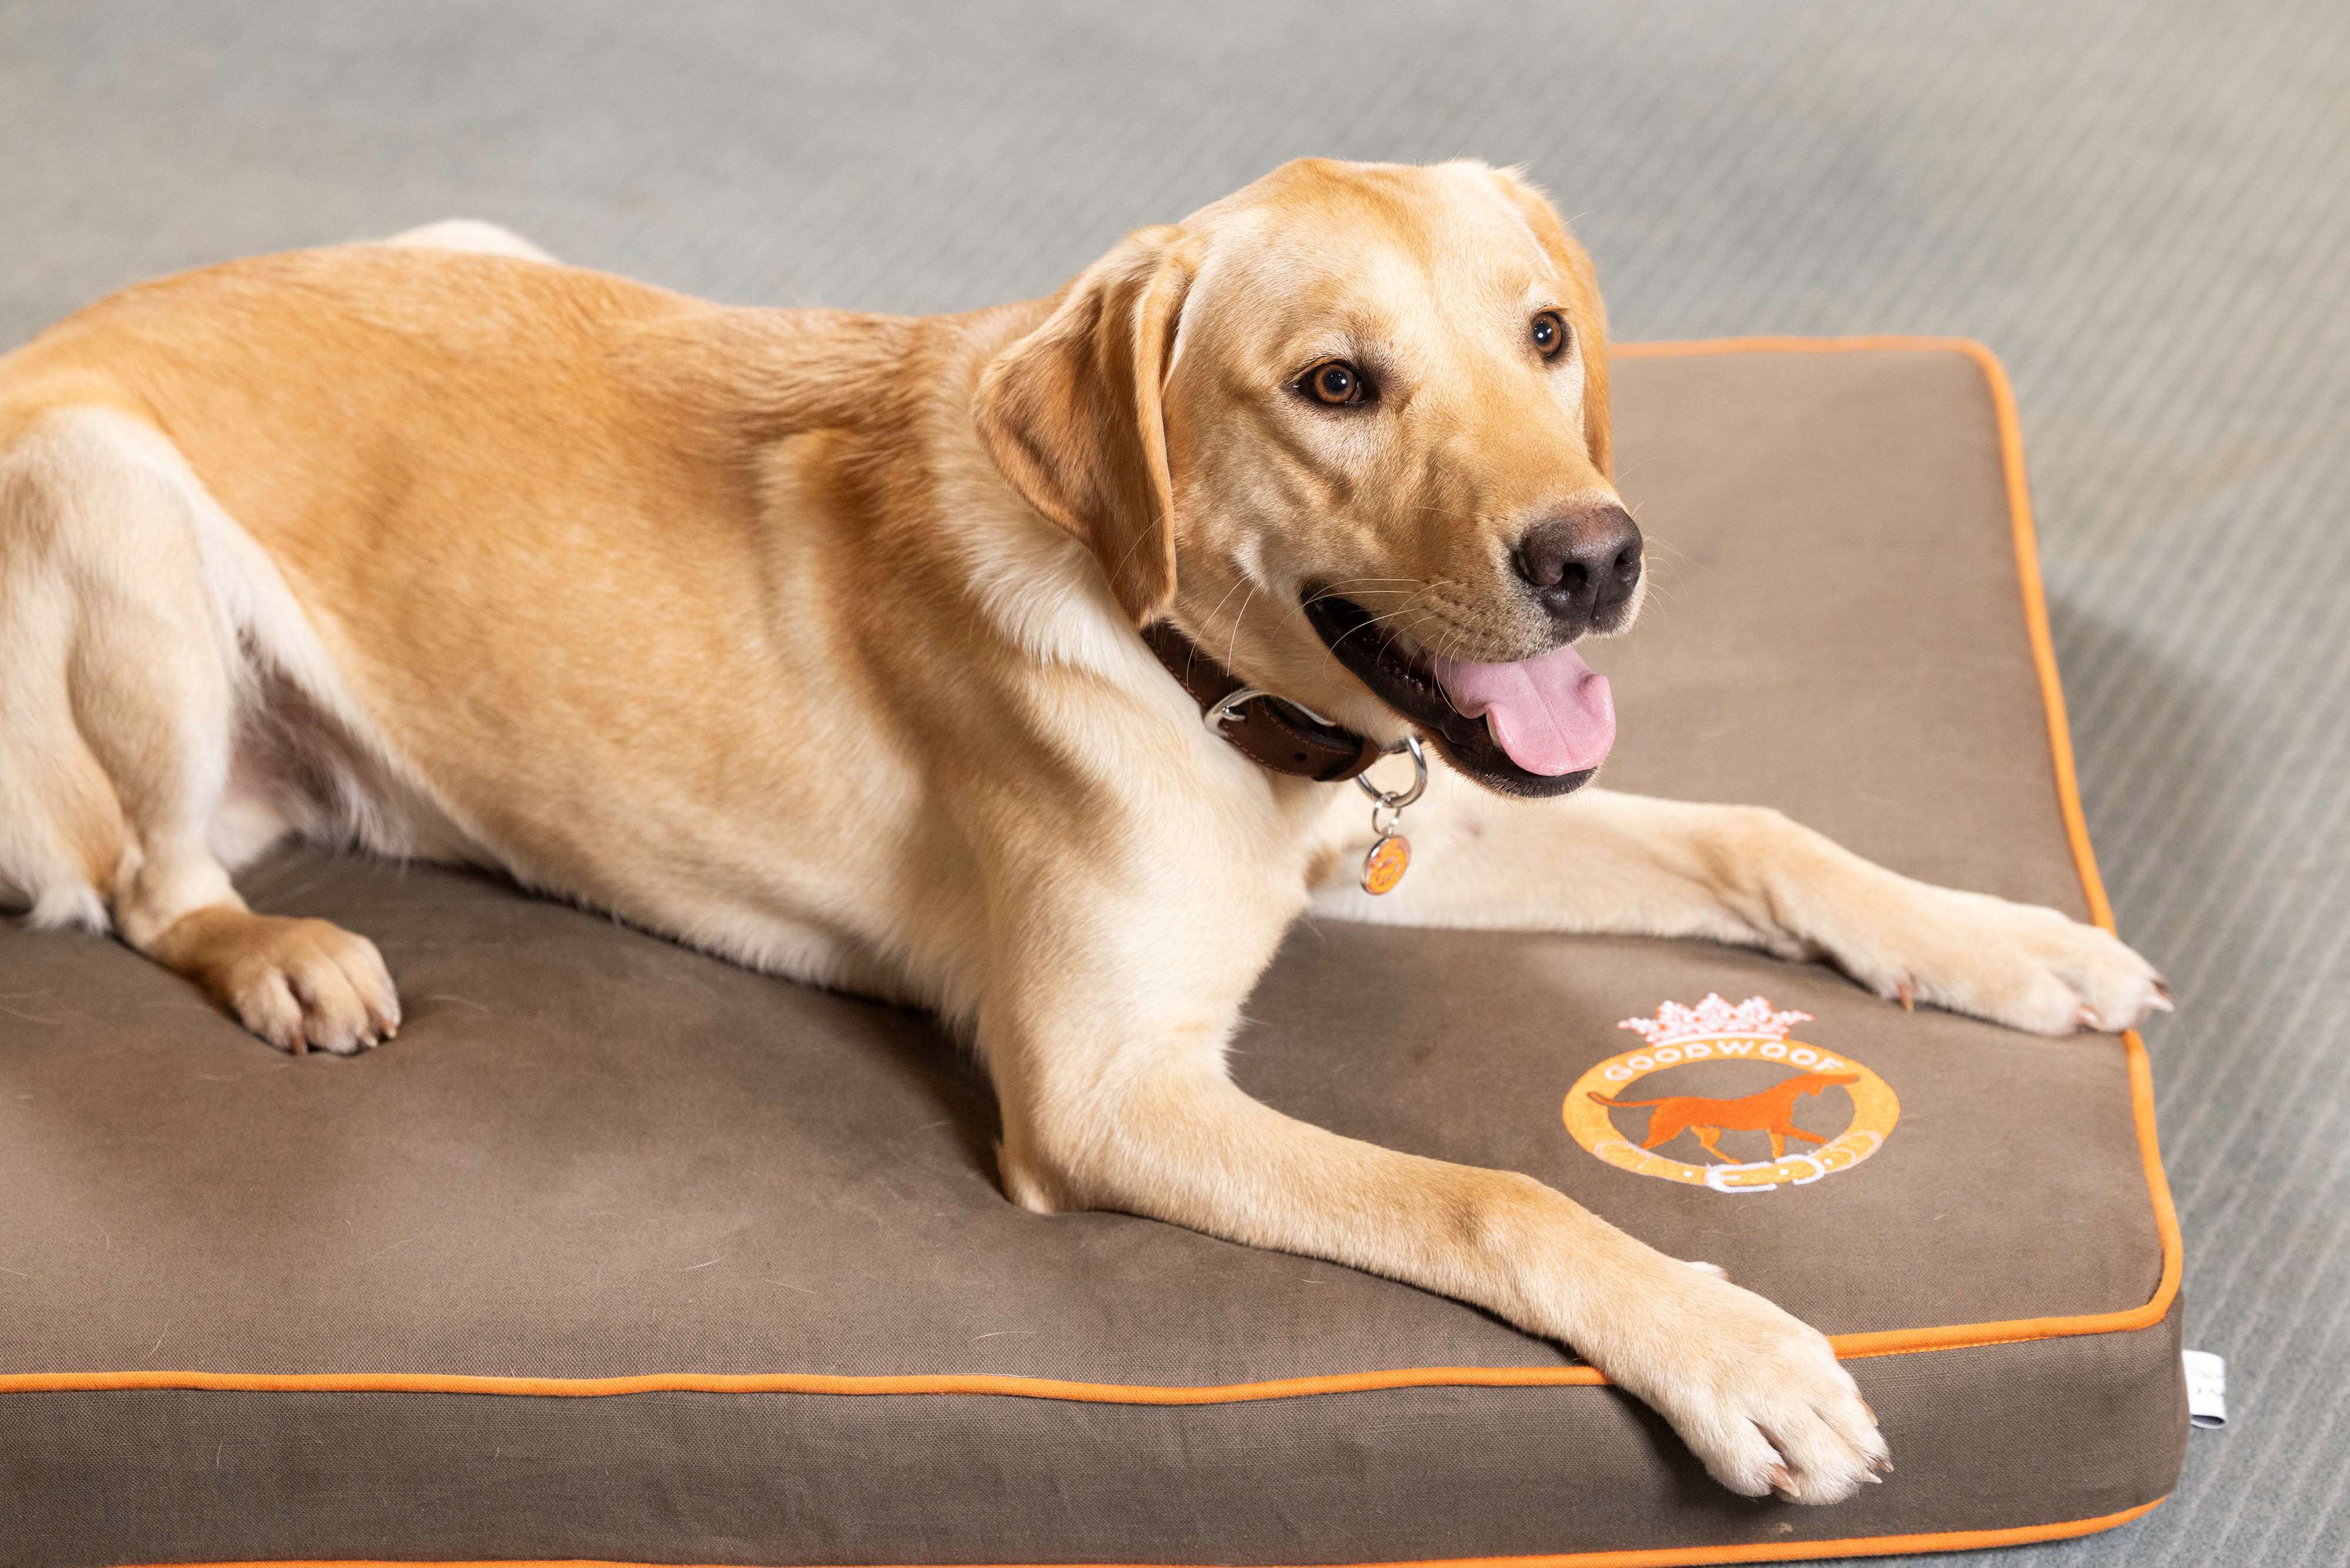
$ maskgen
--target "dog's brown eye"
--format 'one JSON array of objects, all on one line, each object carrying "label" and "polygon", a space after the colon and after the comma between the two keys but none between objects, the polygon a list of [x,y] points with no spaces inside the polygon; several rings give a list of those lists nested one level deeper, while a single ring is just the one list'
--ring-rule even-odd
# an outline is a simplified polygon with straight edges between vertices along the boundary
[{"label": "dog's brown eye", "polygon": [[1354,406],[1367,401],[1370,394],[1368,385],[1356,368],[1344,360],[1328,360],[1312,369],[1303,379],[1304,389],[1318,402],[1330,406]]},{"label": "dog's brown eye", "polygon": [[1545,359],[1554,358],[1563,351],[1569,340],[1569,327],[1560,312],[1547,310],[1536,314],[1533,319],[1531,330],[1532,339],[1538,351]]}]

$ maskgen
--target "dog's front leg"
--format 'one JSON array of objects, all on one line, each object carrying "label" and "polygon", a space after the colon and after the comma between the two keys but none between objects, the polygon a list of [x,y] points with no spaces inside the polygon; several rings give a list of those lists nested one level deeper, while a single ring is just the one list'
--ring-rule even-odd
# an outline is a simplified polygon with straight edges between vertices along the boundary
[{"label": "dog's front leg", "polygon": [[1439,771],[1412,815],[1413,869],[1391,895],[1372,899],[1351,884],[1367,837],[1359,801],[1327,817],[1318,912],[1341,918],[1448,926],[1700,938],[1761,949],[1789,959],[1825,958],[1884,998],[1930,1003],[2042,1034],[2128,1028],[2171,1003],[2154,968],[2110,933],[2048,909],[1921,882],[1876,865],[1768,808],[1683,803],[1588,789],[1562,801],[1522,801],[1497,797]]},{"label": "dog's front leg", "polygon": [[1003,1106],[1003,1175],[1008,1193],[1031,1210],[1110,1209],[1160,1219],[1239,1242],[1331,1260],[1473,1303],[1533,1333],[1565,1343],[1664,1415],[1720,1482],[1740,1492],[1825,1503],[1844,1498],[1886,1466],[1886,1445],[1824,1336],[1761,1297],[1642,1244],[1531,1178],[1397,1153],[1297,1121],[1247,1096],[1228,1079],[1222,1055],[1243,1000],[1267,960],[1282,922],[1252,919],[1248,898],[1162,890],[1023,913],[981,1011],[980,1041]]}]

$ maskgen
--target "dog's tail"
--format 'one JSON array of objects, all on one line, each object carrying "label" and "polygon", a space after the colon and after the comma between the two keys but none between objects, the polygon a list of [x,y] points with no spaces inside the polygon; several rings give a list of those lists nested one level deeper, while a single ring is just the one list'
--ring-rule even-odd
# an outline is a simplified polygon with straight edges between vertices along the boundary
[{"label": "dog's tail", "polygon": [[1653,1106],[1665,1103],[1664,1099],[1648,1099],[1635,1101],[1613,1099],[1595,1092],[1587,1091],[1587,1097],[1597,1104],[1612,1108],[1637,1108]]}]

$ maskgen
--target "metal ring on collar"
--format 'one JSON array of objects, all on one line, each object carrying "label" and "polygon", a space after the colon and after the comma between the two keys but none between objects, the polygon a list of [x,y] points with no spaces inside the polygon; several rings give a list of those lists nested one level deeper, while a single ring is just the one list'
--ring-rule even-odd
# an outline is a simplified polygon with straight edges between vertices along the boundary
[{"label": "metal ring on collar", "polygon": [[1417,736],[1409,736],[1395,749],[1408,753],[1413,761],[1416,772],[1415,781],[1407,790],[1399,792],[1383,790],[1369,779],[1367,773],[1356,774],[1355,781],[1378,806],[1398,812],[1420,798],[1428,784],[1429,772],[1421,742]]}]

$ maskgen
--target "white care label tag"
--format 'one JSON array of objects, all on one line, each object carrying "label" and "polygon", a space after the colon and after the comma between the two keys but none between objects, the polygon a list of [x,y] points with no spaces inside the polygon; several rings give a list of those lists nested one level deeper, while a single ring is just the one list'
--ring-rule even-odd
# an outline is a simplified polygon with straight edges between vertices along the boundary
[{"label": "white care label tag", "polygon": [[2219,1355],[2188,1349],[2182,1353],[2191,1427],[2206,1429],[2220,1429],[2227,1426],[2225,1361]]}]

